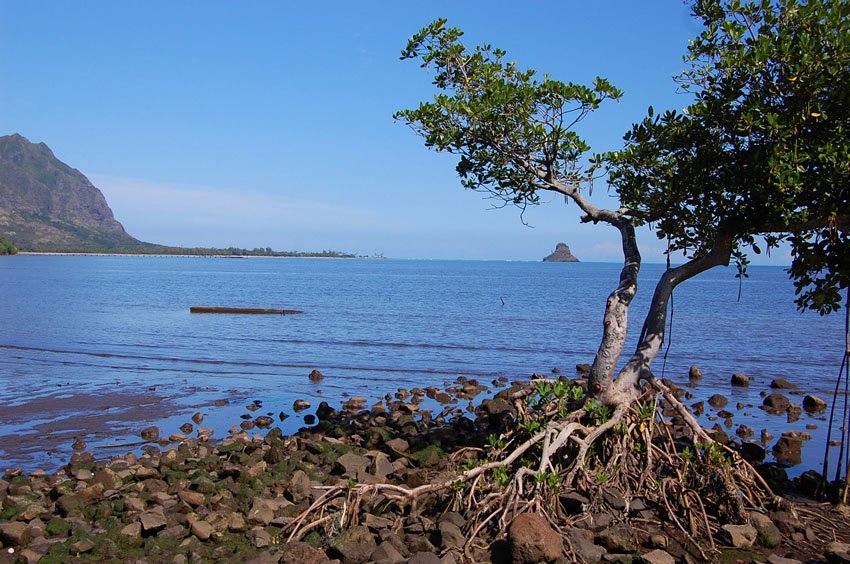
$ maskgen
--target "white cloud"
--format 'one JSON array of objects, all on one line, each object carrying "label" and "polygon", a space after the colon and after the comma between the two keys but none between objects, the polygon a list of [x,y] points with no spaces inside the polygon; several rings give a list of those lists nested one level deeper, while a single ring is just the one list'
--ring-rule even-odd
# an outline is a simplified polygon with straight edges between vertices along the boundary
[{"label": "white cloud", "polygon": [[297,239],[311,245],[313,239],[330,239],[319,236],[362,228],[364,225],[375,224],[379,219],[373,211],[334,205],[325,201],[303,198],[290,198],[256,191],[161,183],[141,179],[127,178],[94,173],[87,175],[95,185],[102,190],[118,220],[122,222],[129,233],[141,239],[166,244],[216,246],[226,245],[255,246],[290,244]]}]

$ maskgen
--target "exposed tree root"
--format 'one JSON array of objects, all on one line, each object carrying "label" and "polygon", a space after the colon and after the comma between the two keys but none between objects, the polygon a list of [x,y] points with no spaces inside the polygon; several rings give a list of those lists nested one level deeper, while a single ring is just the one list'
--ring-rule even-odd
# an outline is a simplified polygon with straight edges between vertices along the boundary
[{"label": "exposed tree root", "polygon": [[[466,448],[455,452],[450,459],[456,473],[414,488],[392,483],[338,485],[330,487],[284,530],[288,541],[299,539],[305,532],[323,527],[327,533],[358,523],[361,501],[377,496],[396,505],[400,515],[418,515],[422,508],[437,506],[437,512],[460,510],[466,514],[464,557],[472,561],[474,551],[504,537],[513,518],[528,510],[544,516],[556,528],[564,529],[605,509],[612,497],[625,501],[625,515],[641,516],[629,507],[637,498],[680,531],[693,553],[707,560],[716,552],[715,537],[720,524],[747,522],[749,510],[773,506],[781,502],[757,473],[737,453],[713,441],[671,391],[660,382],[650,378],[641,401],[612,409],[591,399],[586,401],[582,387],[567,381],[536,381],[536,387],[516,397],[520,409],[513,429],[500,436],[491,435],[486,449]],[[564,508],[560,496],[569,492],[579,493],[586,502],[581,512]],[[660,409],[659,398],[663,397],[665,409]],[[338,499],[345,498],[340,509]]]}]

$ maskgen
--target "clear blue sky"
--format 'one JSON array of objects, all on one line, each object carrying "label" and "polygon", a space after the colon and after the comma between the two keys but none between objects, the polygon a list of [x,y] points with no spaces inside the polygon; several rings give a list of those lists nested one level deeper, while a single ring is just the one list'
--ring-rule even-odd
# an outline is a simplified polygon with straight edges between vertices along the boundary
[{"label": "clear blue sky", "polygon": [[[509,58],[565,81],[588,82],[600,74],[626,92],[621,102],[607,105],[585,122],[580,130],[596,151],[618,148],[623,132],[652,105],[657,109],[681,108],[688,102],[670,79],[680,71],[688,39],[700,31],[683,1],[563,1],[293,2],[147,2],[0,0],[0,134],[20,133],[34,142],[46,142],[60,159],[84,172],[104,192],[116,215],[131,234],[146,241],[174,245],[270,247],[285,250],[337,250],[411,258],[540,259],[562,240],[583,260],[621,260],[617,233],[609,228],[578,225],[576,208],[556,199],[526,213],[532,229],[521,224],[517,209],[491,210],[489,201],[460,187],[451,156],[429,152],[408,128],[392,121],[392,113],[433,96],[430,77],[413,62],[398,59],[409,36],[438,16],[465,30],[468,44],[489,43],[507,49]],[[646,261],[661,261],[661,245],[651,233],[641,236]],[[600,185],[593,196],[599,204],[614,205]]]}]

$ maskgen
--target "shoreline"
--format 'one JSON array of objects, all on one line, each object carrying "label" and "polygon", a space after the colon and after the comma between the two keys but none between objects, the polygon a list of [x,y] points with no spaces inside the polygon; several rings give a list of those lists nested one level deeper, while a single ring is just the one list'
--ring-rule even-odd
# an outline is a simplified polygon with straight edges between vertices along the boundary
[{"label": "shoreline", "polygon": [[[328,516],[350,515],[326,536],[320,533],[326,520],[303,520],[317,500],[334,492],[342,496],[356,485],[388,483],[394,489],[436,484],[448,469],[463,465],[461,454],[482,451],[505,424],[511,398],[533,388],[533,380],[509,383],[504,379],[493,383],[501,391],[478,401],[487,386],[462,377],[446,388],[400,390],[369,408],[365,398],[348,398],[338,410],[325,403],[309,407],[310,423],[291,435],[282,434],[271,417],[265,417],[261,399],[247,405],[246,416],[221,439],[204,425],[204,412],[198,412],[181,426],[181,432],[165,438],[157,427],[142,429],[143,453],[98,459],[82,446],[58,472],[7,470],[0,481],[0,543],[27,560],[70,561],[93,558],[108,560],[143,556],[148,561],[244,559],[253,556],[276,562],[326,562],[335,558],[344,562],[503,562],[524,538],[511,527],[504,542],[489,528],[471,530],[477,509],[474,504],[452,510],[451,495],[437,495],[413,515],[385,503],[366,501],[340,513],[343,505],[327,505]],[[592,514],[581,505],[561,534],[571,543],[551,542],[538,550],[553,550],[569,558],[592,559],[623,554],[630,558],[663,552],[670,558],[683,558],[695,548],[660,518],[664,509],[644,504],[640,512],[623,511],[614,497],[613,505],[597,506]],[[766,528],[774,538],[742,550],[725,542],[717,546],[726,557],[746,555],[808,557],[829,551],[826,536],[808,532],[809,522],[771,513],[768,521],[782,524],[783,530]],[[629,529],[630,541],[612,545],[608,539],[633,519],[642,523],[639,530]],[[826,519],[836,519],[827,507],[800,500],[808,513]],[[440,413],[424,408],[429,399],[446,401]],[[850,531],[839,526],[833,537],[850,543]],[[555,532],[545,520],[534,529],[544,536]],[[478,534],[486,548],[467,545]]]}]

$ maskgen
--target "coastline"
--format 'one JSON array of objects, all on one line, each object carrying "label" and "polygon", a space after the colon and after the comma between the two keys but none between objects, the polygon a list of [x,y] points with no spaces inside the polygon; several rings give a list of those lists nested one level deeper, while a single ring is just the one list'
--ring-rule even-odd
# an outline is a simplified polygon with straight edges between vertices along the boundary
[{"label": "coastline", "polygon": [[[0,484],[0,540],[4,549],[31,562],[46,557],[46,562],[140,557],[153,561],[222,560],[253,557],[276,562],[469,562],[537,562],[515,557],[520,543],[570,559],[591,560],[604,557],[684,559],[701,551],[724,558],[777,556],[808,559],[831,550],[823,527],[838,516],[828,507],[797,499],[807,510],[798,519],[771,513],[768,522],[782,524],[782,530],[763,523],[770,536],[744,549],[726,543],[693,545],[662,518],[663,508],[632,500],[635,511],[624,510],[608,487],[603,506],[588,499],[568,511],[567,525],[558,534],[547,521],[535,522],[535,535],[544,535],[548,544],[541,546],[513,526],[498,537],[499,526],[473,527],[479,508],[473,503],[454,504],[452,495],[426,494],[418,511],[408,515],[403,498],[394,506],[389,491],[438,486],[448,473],[462,471],[469,455],[482,451],[506,423],[511,400],[533,389],[533,381],[507,383],[504,379],[493,383],[499,393],[480,399],[487,386],[461,377],[447,388],[400,390],[369,408],[365,398],[348,398],[338,410],[325,403],[310,407],[310,423],[291,435],[283,434],[265,414],[261,399],[248,404],[245,418],[218,439],[203,420],[213,414],[207,409],[197,412],[167,439],[158,427],[143,428],[141,452],[100,458],[85,450],[84,443],[57,473],[6,469]],[[831,540],[850,541],[850,531],[835,520]],[[351,496],[357,491],[369,492],[383,484],[389,488],[385,494],[374,493],[355,504]],[[615,544],[610,539],[633,520],[641,525]],[[335,498],[340,502],[325,505],[326,518],[311,517],[310,508]],[[442,399],[440,412],[424,407]],[[817,522],[817,532],[802,535]],[[521,522],[521,512],[508,517]]]}]

